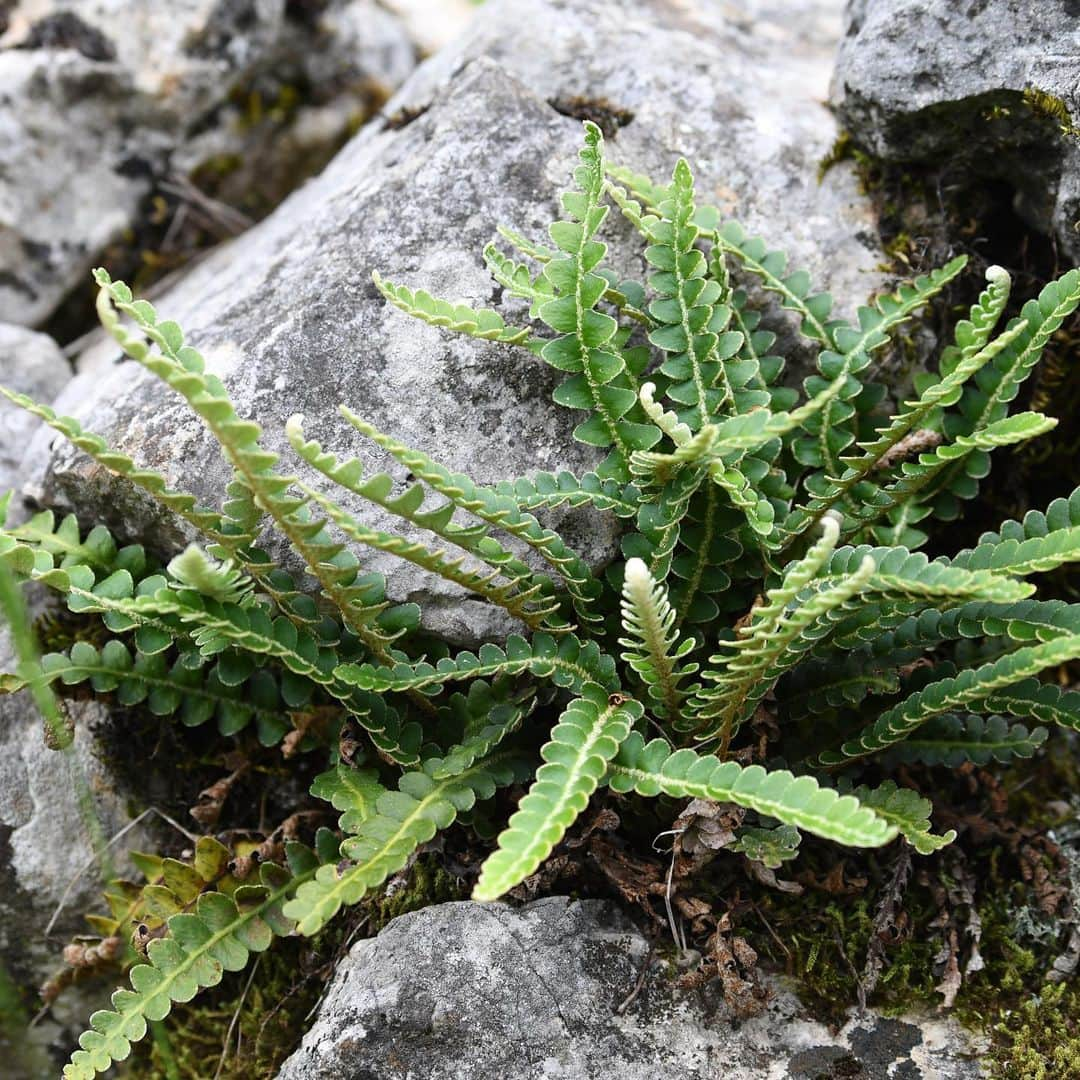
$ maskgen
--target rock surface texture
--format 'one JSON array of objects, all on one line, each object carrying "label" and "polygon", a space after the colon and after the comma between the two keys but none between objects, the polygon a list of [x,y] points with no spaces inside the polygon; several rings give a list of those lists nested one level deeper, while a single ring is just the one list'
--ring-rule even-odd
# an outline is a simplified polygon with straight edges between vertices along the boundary
[{"label": "rock surface texture", "polygon": [[1076,78],[1080,48],[1080,6],[1072,0],[984,0],[978,3],[957,3],[952,0],[857,0],[849,4],[846,35],[841,46],[831,95],[842,125],[873,155],[893,161],[931,163],[954,178],[976,174],[982,183],[997,176],[1015,189],[1017,209],[1032,227],[1054,234],[1063,252],[1080,261],[1080,137],[1080,84]]},{"label": "rock surface texture", "polygon": [[[80,813],[76,792],[85,785],[102,835],[108,840],[130,822],[126,796],[118,785],[97,732],[109,717],[104,705],[91,701],[66,703],[77,735],[69,752],[53,751],[44,744],[42,721],[27,692],[0,696],[0,971],[25,994],[26,1008],[34,1012],[32,992],[63,967],[61,948],[73,935],[88,932],[81,913],[100,909],[101,885],[90,834]],[[107,988],[93,984],[88,993],[76,988],[61,996],[43,1021],[8,1045],[0,1028],[0,1072],[17,1080],[30,1080],[57,1072],[47,1064],[50,1049],[63,1050],[74,1042],[90,1012],[107,1003]],[[14,671],[15,665],[6,628],[0,625],[0,671]],[[127,832],[125,844],[112,851],[116,869],[124,868],[123,851],[146,842],[137,829]]]},{"label": "rock surface texture", "polygon": [[[20,326],[0,323],[0,384],[48,404],[55,399],[72,374],[71,366],[53,340],[46,335],[34,332]],[[0,411],[0,496],[20,482],[20,466],[32,434],[39,425],[30,415],[5,402]]]},{"label": "rock surface texture", "polygon": [[[385,108],[387,120],[364,128],[322,174],[256,227],[204,261],[156,302],[162,315],[178,320],[230,388],[241,414],[260,419],[270,448],[283,449],[285,420],[295,411],[305,414],[307,432],[338,454],[358,454],[373,468],[388,462],[347,428],[335,412],[340,401],[387,432],[486,483],[538,469],[584,471],[599,462],[595,452],[572,441],[573,414],[550,403],[555,374],[524,352],[449,336],[390,309],[371,284],[371,273],[479,306],[497,300],[480,252],[502,222],[542,240],[580,145],[582,115],[605,119],[611,158],[663,177],[682,153],[695,162],[702,200],[713,200],[792,252],[792,260],[853,304],[880,284],[870,213],[849,170],[834,169],[819,188],[815,165],[833,139],[832,121],[823,105],[838,11],[824,3],[799,19],[787,19],[780,4],[747,13],[723,3],[701,15],[675,0],[640,0],[618,5],[598,0],[494,0],[462,39],[425,64]],[[127,364],[109,366],[116,352],[106,344],[82,359],[83,371],[59,406],[204,499],[218,498],[228,474],[205,432],[162,387]],[[152,543],[175,544],[177,531],[68,449],[58,449],[44,480],[43,497]],[[471,642],[507,631],[501,612],[462,597],[450,587],[388,557],[367,559],[367,566],[387,573],[390,597],[419,601],[428,627],[456,641]],[[571,542],[596,564],[611,556],[614,533],[593,516],[567,526]],[[363,510],[373,525],[390,526],[385,516]]]},{"label": "rock surface texture", "polygon": [[340,967],[311,1030],[280,1072],[277,1080],[473,1080],[481,1076],[506,1080],[655,1080],[658,1076],[674,1080],[808,1080],[826,1075],[905,1080],[972,1080],[981,1075],[959,1028],[946,1023],[887,1020],[871,1015],[849,1022],[837,1035],[804,1014],[791,994],[778,988],[764,1014],[737,1024],[709,994],[683,995],[674,991],[660,964],[652,967],[635,999],[620,1015],[619,1008],[631,995],[650,953],[648,941],[624,915],[606,902],[548,898],[519,909],[465,902],[440,905],[395,919],[376,938],[356,944]]},{"label": "rock surface texture", "polygon": [[[280,169],[291,138],[295,154],[342,136],[350,120],[371,110],[364,103],[385,98],[415,66],[414,47],[402,24],[371,0],[332,0],[322,5],[289,4],[284,0],[139,0],[18,0],[4,5],[0,28],[0,319],[32,326],[41,324],[113,241],[146,218],[148,197],[170,184],[199,212],[209,208],[184,186],[196,167],[236,168],[249,177]],[[287,107],[299,123],[276,126],[277,140],[260,140],[257,110]],[[294,85],[304,87],[304,107],[294,105],[272,96]],[[226,215],[221,226],[227,230],[241,227]]]}]

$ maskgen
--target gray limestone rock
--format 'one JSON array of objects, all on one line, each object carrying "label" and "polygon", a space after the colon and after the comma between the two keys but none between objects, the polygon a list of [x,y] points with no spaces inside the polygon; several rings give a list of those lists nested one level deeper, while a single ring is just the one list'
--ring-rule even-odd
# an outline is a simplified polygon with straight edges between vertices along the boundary
[{"label": "gray limestone rock", "polygon": [[[663,176],[681,153],[696,162],[700,192],[786,248],[851,307],[880,284],[871,216],[849,170],[833,170],[819,188],[815,165],[833,138],[833,122],[819,99],[827,85],[831,5],[815,5],[803,20],[787,20],[775,5],[747,24],[726,4],[699,12],[669,0],[641,0],[617,5],[596,0],[502,0],[487,5],[466,36],[425,64],[386,108],[387,122],[364,128],[316,181],[299,191],[266,220],[204,261],[155,301],[162,315],[178,320],[234,395],[240,412],[263,423],[267,446],[281,451],[288,415],[304,413],[308,432],[338,454],[359,454],[372,469],[388,463],[341,422],[335,407],[341,401],[382,429],[486,483],[537,469],[583,471],[598,463],[596,452],[572,441],[573,416],[550,403],[555,374],[525,353],[442,334],[388,307],[371,284],[371,272],[478,306],[498,301],[480,253],[502,222],[540,238],[575,161],[582,113],[616,117],[608,152],[616,161]],[[59,405],[205,500],[218,498],[228,475],[208,437],[167,392],[103,344],[81,359],[82,372]],[[43,482],[42,497],[163,548],[179,541],[176,527],[65,448],[56,450]],[[496,611],[389,557],[374,556],[366,564],[387,574],[390,597],[419,601],[427,626],[452,640],[470,642],[507,632],[508,622]],[[601,565],[614,552],[614,526],[594,516],[571,520],[572,540],[592,563]],[[621,220],[612,218],[615,254],[626,268],[641,274],[640,249]],[[374,525],[391,524],[383,514],[364,511]]]},{"label": "gray limestone rock", "polygon": [[278,1080],[472,1080],[482,1076],[511,1080],[655,1080],[656,1076],[674,1080],[761,1080],[766,1077],[810,1080],[823,1075],[968,1080],[981,1075],[966,1037],[958,1025],[940,1020],[891,1020],[868,1014],[835,1033],[807,1015],[790,992],[778,986],[762,1015],[736,1022],[711,990],[696,994],[675,991],[663,964],[652,963],[637,997],[623,1010],[651,953],[646,938],[621,912],[605,902],[548,898],[519,909],[466,902],[439,905],[395,919],[375,938],[356,944],[339,967],[312,1028],[279,1073]]},{"label": "gray limestone rock", "polygon": [[[106,841],[131,822],[126,794],[118,785],[97,732],[109,720],[105,706],[92,700],[66,702],[77,735],[70,749],[61,753],[46,747],[41,719],[28,693],[0,695],[0,974],[9,980],[13,991],[5,1006],[11,1021],[18,1020],[11,1006],[20,998],[29,1016],[36,1010],[36,989],[63,967],[62,948],[74,935],[88,932],[81,914],[101,909],[101,869],[94,857],[91,834],[75,794],[81,789],[88,791],[90,812]],[[92,1011],[107,1004],[108,986],[94,984],[71,989],[57,1000],[44,1020],[6,1043],[13,1024],[0,1030],[1,1071],[15,1080],[35,1080],[56,1070],[42,1071],[51,1051],[67,1054]],[[113,870],[131,872],[123,853],[146,843],[146,835],[136,825],[110,852]],[[6,627],[0,624],[0,672],[15,669]]]},{"label": "gray limestone rock", "polygon": [[[53,340],[46,335],[34,332],[20,326],[0,323],[0,384],[47,404],[52,402],[72,375],[71,366]],[[20,466],[32,434],[38,422],[28,414],[4,402],[0,412],[0,495],[12,488],[20,479]]]},{"label": "gray limestone rock", "polygon": [[981,184],[998,177],[1015,188],[1017,209],[1032,227],[1055,235],[1063,252],[1080,261],[1080,143],[1075,132],[1080,119],[1080,83],[1077,76],[1080,51],[1080,5],[1073,0],[987,0],[976,3],[957,3],[952,0],[859,0],[849,5],[846,34],[840,49],[832,92],[841,124],[872,154],[891,161],[931,163],[947,169],[952,177],[977,176]]},{"label": "gray limestone rock", "polygon": [[[282,158],[295,142],[290,168],[302,172],[295,159],[313,143],[336,145],[368,100],[385,98],[415,66],[415,50],[402,24],[369,0],[332,0],[318,18],[300,19],[283,0],[31,0],[17,0],[0,32],[0,320],[35,326],[44,322],[71,289],[86,282],[86,274],[106,247],[147,216],[146,197],[162,183],[180,184],[182,197],[205,212],[208,207],[182,185],[198,167],[239,161],[247,178],[282,169]],[[260,75],[286,75],[305,86],[311,101],[288,130],[274,126],[277,142],[260,137],[261,129],[230,96],[239,91],[245,102]],[[222,228],[241,228],[243,217],[223,219]]]}]

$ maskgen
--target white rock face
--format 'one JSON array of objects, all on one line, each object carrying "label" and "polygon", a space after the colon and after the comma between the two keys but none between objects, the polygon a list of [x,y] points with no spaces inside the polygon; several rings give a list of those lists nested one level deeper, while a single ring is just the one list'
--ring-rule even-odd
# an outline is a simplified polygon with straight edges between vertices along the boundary
[{"label": "white rock face", "polygon": [[502,904],[448,903],[396,918],[375,938],[357,943],[339,967],[311,1030],[278,1074],[278,1080],[355,1080],[361,1076],[392,1080],[558,1079],[565,1080],[716,1080],[811,1080],[820,1076],[921,1077],[925,1080],[975,1080],[981,1075],[963,1028],[940,1020],[890,1020],[869,1013],[835,1033],[806,1014],[792,993],[777,984],[763,1014],[737,1023],[724,1006],[705,994],[679,994],[661,962],[653,961],[638,995],[622,1016],[615,1011],[630,996],[651,953],[647,939],[618,909],[604,902],[553,897],[514,910]]},{"label": "white rock face", "polygon": [[[763,5],[761,19],[734,18],[734,10],[643,0],[617,5],[597,0],[501,0],[487,4],[464,37],[423,66],[383,111],[393,122],[367,126],[320,175],[263,222],[194,268],[155,302],[162,315],[178,320],[234,395],[240,412],[263,423],[268,447],[285,451],[284,422],[295,411],[306,415],[308,433],[339,454],[358,454],[374,470],[388,463],[341,422],[335,410],[341,401],[382,429],[486,484],[537,469],[583,471],[598,464],[596,452],[573,441],[574,415],[550,403],[555,374],[524,352],[445,335],[390,308],[371,285],[371,273],[479,306],[497,301],[480,252],[503,222],[541,240],[576,158],[582,111],[614,118],[608,150],[612,159],[663,178],[682,154],[694,161],[700,193],[792,253],[792,266],[805,266],[850,309],[881,283],[870,212],[849,171],[834,169],[819,186],[815,171],[836,130],[821,100],[828,78],[830,9],[813,5],[805,17],[789,19]],[[76,380],[59,406],[205,500],[218,500],[228,474],[208,436],[169,392],[128,363],[111,366],[117,350],[104,344],[80,361],[87,376]],[[43,497],[161,548],[179,542],[180,529],[63,447],[50,460]],[[467,644],[510,628],[501,614],[391,557],[372,556],[365,565],[386,574],[391,598],[420,602],[428,628]],[[595,516],[570,519],[571,541],[596,566],[615,550],[613,525]],[[609,232],[620,267],[641,276],[640,246],[614,214]],[[361,511],[376,526],[398,528],[385,514]]]}]

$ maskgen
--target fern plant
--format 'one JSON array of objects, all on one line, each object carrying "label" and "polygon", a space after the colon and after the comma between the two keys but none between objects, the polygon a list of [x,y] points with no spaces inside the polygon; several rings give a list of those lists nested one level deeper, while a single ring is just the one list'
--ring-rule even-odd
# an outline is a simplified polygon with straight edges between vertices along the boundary
[{"label": "fern plant", "polygon": [[[546,240],[499,230],[516,255],[492,243],[482,254],[497,284],[529,305],[529,326],[374,277],[389,303],[432,325],[525,351],[560,374],[553,400],[581,416],[574,436],[599,451],[595,472],[528,475],[485,487],[375,429],[343,405],[342,418],[410,474],[406,484],[325,452],[294,416],[286,434],[297,457],[335,485],[395,514],[407,532],[380,531],[285,469],[176,325],[98,270],[100,319],[125,352],[185,399],[217,439],[234,475],[220,508],[205,507],[74,422],[8,389],[1,392],[186,521],[203,539],[161,566],[141,548],[47,512],[0,532],[0,560],[16,575],[54,589],[72,611],[105,624],[105,645],[79,644],[2,677],[0,689],[82,684],[190,725],[215,721],[225,737],[253,723],[262,742],[275,745],[303,710],[317,708],[332,719],[302,743],[327,761],[311,792],[340,813],[339,825],[245,883],[197,850],[192,875],[167,865],[133,900],[155,910],[154,939],[109,1010],[96,1014],[65,1075],[85,1080],[123,1058],[152,1022],[283,933],[313,934],[404,866],[416,848],[510,784],[529,784],[479,876],[474,897],[494,901],[537,870],[600,786],[620,795],[732,802],[749,813],[731,848],[772,867],[796,855],[802,831],[854,848],[902,841],[927,854],[954,839],[931,832],[929,801],[881,776],[898,760],[950,766],[1034,754],[1050,724],[1080,728],[1080,695],[1039,676],[1080,656],[1080,606],[1035,599],[1030,576],[1080,558],[1080,491],[980,539],[975,548],[932,560],[920,552],[931,518],[953,519],[987,473],[989,451],[1045,434],[1054,420],[1009,408],[1052,334],[1080,303],[1080,271],[1049,284],[1000,329],[1011,282],[997,267],[939,362],[891,416],[872,364],[891,334],[963,271],[962,257],[841,319],[802,271],[697,200],[690,166],[681,160],[663,185],[606,163],[600,130],[587,123],[579,165]],[[418,635],[415,606],[392,605],[351,544],[393,553],[507,611],[520,628],[506,640],[455,654]],[[782,382],[783,363],[744,286],[749,276],[794,314],[817,359],[800,392]],[[543,521],[546,511],[566,506],[617,517],[624,527],[619,559],[597,569]],[[648,274],[642,283],[608,268],[602,231],[614,207],[641,234]],[[265,529],[278,531],[303,561],[310,589],[273,562],[259,544]],[[763,715],[777,723],[766,757],[746,729]],[[344,754],[341,730],[365,733]]]}]

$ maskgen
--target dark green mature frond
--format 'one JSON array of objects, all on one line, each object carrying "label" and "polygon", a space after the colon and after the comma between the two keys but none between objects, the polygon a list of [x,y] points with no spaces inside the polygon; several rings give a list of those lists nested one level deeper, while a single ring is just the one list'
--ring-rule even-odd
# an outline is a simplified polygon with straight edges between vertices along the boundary
[{"label": "dark green mature frond", "polygon": [[[1010,697],[1009,688],[1025,682],[1031,676],[1080,657],[1080,636],[1070,635],[1036,645],[1021,648],[985,665],[933,683],[889,709],[855,738],[844,743],[840,750],[823,753],[819,760],[822,766],[839,765],[850,759],[884,750],[905,739],[932,717],[959,711],[976,712],[1008,712],[1017,716],[1036,715],[1024,694],[1014,699]],[[1063,710],[1057,702],[1046,708],[1053,713],[1053,719],[1072,727],[1080,726],[1080,715],[1066,705]],[[1080,704],[1080,693],[1075,701]]]},{"label": "dark green mature frond", "polygon": [[69,569],[35,573],[35,578],[67,595],[72,610],[115,617],[111,629],[122,630],[145,624],[191,641],[204,656],[214,656],[229,647],[277,661],[291,673],[317,685],[343,705],[361,724],[381,751],[404,764],[416,762],[421,730],[414,724],[402,724],[399,715],[379,698],[362,692],[340,681],[332,672],[338,661],[334,650],[283,616],[274,617],[259,603],[246,607],[205,598],[193,590],[170,588],[164,577],[142,581],[137,592],[127,571],[118,571],[95,586],[92,572],[80,565]]},{"label": "dark green mature frond", "polygon": [[696,210],[692,172],[685,159],[677,163],[666,197],[657,205],[658,216],[644,218],[644,230],[650,242],[644,254],[653,271],[648,280],[657,297],[649,304],[649,313],[658,324],[649,335],[650,342],[668,355],[659,371],[668,379],[667,396],[680,407],[679,418],[695,431],[721,412],[734,410],[733,389],[724,366],[742,344],[740,334],[726,331],[731,309],[718,304],[722,286],[707,277],[705,255],[694,246],[700,232],[692,220]]},{"label": "dark green mature frond", "polygon": [[1046,572],[1066,563],[1080,561],[1080,487],[1067,498],[1059,498],[1052,501],[1045,512],[1029,511],[1021,522],[1007,520],[996,533],[983,533],[975,549],[966,549],[948,561],[950,565],[975,570],[988,570],[1020,576]]},{"label": "dark green mature frond", "polygon": [[[215,717],[222,735],[231,735],[243,729],[255,718],[259,721],[260,736],[264,742],[275,742],[287,728],[278,716],[285,708],[278,679],[268,668],[253,668],[245,653],[226,653],[208,667],[193,666],[183,653],[171,662],[162,654],[132,653],[122,641],[112,639],[99,650],[87,642],[76,642],[67,653],[48,653],[41,658],[39,677],[46,682],[58,681],[69,686],[88,682],[96,693],[115,693],[120,704],[128,707],[141,704],[158,716],[176,715],[185,726],[198,726]],[[27,684],[26,680],[0,676],[0,692],[15,692]]]},{"label": "dark green mature frond", "polygon": [[927,722],[916,735],[910,736],[887,753],[892,761],[956,768],[968,763],[984,766],[992,762],[1007,763],[1015,759],[1031,757],[1047,738],[1047,728],[1039,727],[1029,730],[1022,722],[1010,723],[1009,719],[998,715],[983,716],[975,715],[944,714]]},{"label": "dark green mature frond", "polygon": [[556,249],[542,270],[554,296],[538,308],[539,318],[559,335],[542,346],[539,354],[550,366],[571,376],[555,390],[554,401],[567,407],[588,410],[592,416],[576,428],[574,434],[579,441],[611,451],[598,473],[605,478],[628,479],[627,466],[631,451],[650,448],[659,434],[638,419],[637,381],[616,341],[618,326],[615,319],[595,308],[611,284],[598,270],[608,246],[594,237],[608,213],[601,201],[604,190],[603,138],[595,124],[585,123],[585,143],[574,176],[577,189],[564,192],[561,201],[568,218],[551,225],[549,232]]}]

